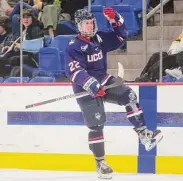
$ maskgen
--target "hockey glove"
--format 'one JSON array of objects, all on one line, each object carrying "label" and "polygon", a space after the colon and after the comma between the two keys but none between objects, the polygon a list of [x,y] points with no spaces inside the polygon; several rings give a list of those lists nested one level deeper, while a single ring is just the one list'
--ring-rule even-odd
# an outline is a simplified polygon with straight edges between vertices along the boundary
[{"label": "hockey glove", "polygon": [[106,94],[104,89],[102,88],[100,84],[94,77],[90,77],[84,84],[83,86],[83,90],[84,88],[89,94],[90,95],[94,98],[101,96],[104,96]]},{"label": "hockey glove", "polygon": [[123,24],[124,20],[122,16],[116,12],[113,8],[107,7],[103,9],[103,13],[104,15],[112,25],[112,26],[116,25],[114,26],[118,26],[122,24]]}]

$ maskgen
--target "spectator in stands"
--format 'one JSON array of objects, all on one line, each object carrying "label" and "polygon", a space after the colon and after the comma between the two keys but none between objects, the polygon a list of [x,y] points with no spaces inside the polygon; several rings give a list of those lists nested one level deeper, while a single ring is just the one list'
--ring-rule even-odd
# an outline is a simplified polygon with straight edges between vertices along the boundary
[{"label": "spectator in stands", "polygon": [[43,32],[40,26],[40,23],[34,15],[32,11],[33,10],[25,9],[23,11],[23,19],[22,24],[23,22],[23,26],[24,32],[23,30],[24,38],[24,39],[29,40],[36,39],[44,36]]},{"label": "spectator in stands", "polygon": [[[16,2],[15,0],[13,4],[10,5],[13,7],[6,8],[6,15],[9,16],[13,16],[15,14],[20,14],[20,1],[19,0]],[[34,5],[34,0],[23,0],[23,8],[32,8]]]},{"label": "spectator in stands", "polygon": [[6,16],[0,16],[0,45],[2,43],[7,36],[10,30],[9,23],[9,18]]},{"label": "spectator in stands", "polygon": [[0,0],[0,15],[6,15],[6,11],[11,8],[11,7],[6,0]]},{"label": "spectator in stands", "polygon": [[[0,73],[5,66],[5,64],[7,64],[11,65],[12,69],[15,66],[19,66],[20,64],[20,51],[19,53],[20,43],[17,42],[19,41],[14,41],[15,39],[10,36],[9,35],[9,39],[8,39],[2,43],[2,52],[4,53],[2,57],[0,58],[1,62],[0,67]],[[22,19],[23,27],[23,41],[26,40],[30,40],[42,38],[44,36],[42,31],[40,28],[39,23],[35,17],[33,15],[32,11],[27,9],[24,9],[23,12],[23,21]],[[24,50],[23,54],[24,64],[26,64],[32,67],[38,67],[38,57],[34,54],[29,52],[25,52]],[[7,71],[5,75],[0,74],[3,76],[7,75]],[[11,43],[14,42],[13,44]],[[30,49],[31,51],[31,46]]]},{"label": "spectator in stands", "polygon": [[[16,36],[12,36],[14,35],[10,32],[12,31],[7,31],[6,36],[2,38],[5,39],[1,42],[0,47],[0,54],[4,54],[9,49],[12,44],[17,38]],[[0,17],[0,22],[1,26],[5,28],[5,26],[8,26],[9,24],[9,23],[5,25],[4,19],[6,21],[4,18],[5,17]],[[1,57],[3,56],[5,55],[1,55]]]},{"label": "spectator in stands", "polygon": [[[182,71],[183,69],[183,30],[181,33],[175,41],[173,41],[168,51],[167,52],[163,52],[163,75],[169,75],[177,79],[183,77]],[[159,66],[160,54],[159,52],[155,52],[150,58],[148,62],[142,72],[140,76],[136,80],[137,82],[152,81],[158,81],[159,79]]]},{"label": "spectator in stands", "polygon": [[[7,15],[9,15],[12,25],[12,31],[14,35],[18,36],[20,33],[20,23],[19,25],[20,19],[20,2],[16,4],[12,9],[7,12]],[[42,9],[43,4],[42,1],[38,0],[30,0],[26,1],[24,0],[23,5],[23,9],[31,9],[34,15],[38,17],[39,13]]]},{"label": "spectator in stands", "polygon": [[167,69],[166,68],[165,73],[168,75],[174,78],[179,79],[183,77],[183,30],[182,32],[175,41],[173,41],[169,49],[168,54],[175,55],[176,55],[176,59],[177,61],[178,67],[177,67],[173,69]]},{"label": "spectator in stands", "polygon": [[[23,9],[31,9],[34,14],[34,16],[38,16],[38,10],[41,9],[41,2],[39,2],[39,4],[34,1],[34,5],[32,7],[32,1],[28,1],[28,3],[23,2]],[[20,14],[20,2],[16,4],[14,8],[13,8],[11,13],[10,14],[10,19],[12,19],[12,17],[16,14]]]},{"label": "spectator in stands", "polygon": [[6,37],[5,37],[3,42],[0,45],[0,51],[1,55],[0,56],[0,76],[2,77],[9,76],[11,71],[11,67],[10,66],[6,66],[7,59],[8,59],[10,54],[8,53],[12,51],[14,43],[12,43],[17,41],[15,41],[16,39],[15,35],[14,37],[13,34],[10,32],[8,32]]},{"label": "spectator in stands", "polygon": [[43,0],[43,7],[42,12],[40,18],[39,18],[41,22],[42,22],[44,26],[45,34],[51,36],[49,37],[54,38],[56,29],[57,27],[59,17],[60,9],[60,2],[61,4],[60,0]]},{"label": "spectator in stands", "polygon": [[[57,27],[59,12],[61,1],[59,0],[35,0],[31,1],[28,1],[28,3],[23,2],[23,8],[30,9],[34,12],[34,16],[37,16],[39,21],[43,23],[45,31],[45,34],[47,34],[51,37],[53,38],[55,34],[56,27]],[[19,33],[19,24],[17,24],[17,14],[19,17],[20,11],[20,3],[18,3],[14,8],[10,15],[11,20],[12,18],[13,32],[17,33],[17,30]]]},{"label": "spectator in stands", "polygon": [[[140,76],[135,79],[135,82],[157,82],[159,79],[159,74],[160,68],[159,70],[160,60],[160,54],[161,53],[157,52],[153,54],[148,61],[141,73]],[[167,53],[168,52],[163,52],[163,75],[167,75],[165,73],[165,69],[169,68],[176,67],[176,57],[170,55],[169,57]]]},{"label": "spectator in stands", "polygon": [[168,51],[168,54],[171,55],[179,53],[183,51],[183,30],[180,35],[179,35],[175,41],[173,41]]}]

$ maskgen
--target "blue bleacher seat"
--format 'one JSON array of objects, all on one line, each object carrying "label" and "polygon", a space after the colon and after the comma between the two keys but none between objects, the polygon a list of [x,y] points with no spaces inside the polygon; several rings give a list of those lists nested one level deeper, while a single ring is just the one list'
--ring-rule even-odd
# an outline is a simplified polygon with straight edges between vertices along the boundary
[{"label": "blue bleacher seat", "polygon": [[51,45],[52,39],[49,35],[44,35],[44,47],[49,47]]},{"label": "blue bleacher seat", "polygon": [[127,5],[114,5],[114,7],[113,5],[114,9],[124,17],[125,24],[129,34],[129,36],[134,36],[138,34],[139,34],[140,30],[139,20],[134,11],[132,7]]},{"label": "blue bleacher seat", "polygon": [[0,77],[0,82],[1,84],[4,80],[4,78],[2,77]]},{"label": "blue bleacher seat", "polygon": [[106,0],[105,5],[105,6],[110,7],[114,6],[112,5],[117,5],[121,4],[123,0]]},{"label": "blue bleacher seat", "polygon": [[39,52],[39,75],[48,76],[54,76],[58,77],[64,74],[64,67],[62,67],[60,56],[60,52],[58,48],[52,47],[47,47],[45,48],[41,48]]},{"label": "blue bleacher seat", "polygon": [[32,76],[38,76],[36,75],[43,76],[50,76],[59,77],[63,75],[64,73],[64,53],[69,41],[76,35],[57,35],[52,41],[49,47],[45,47],[40,49],[39,54],[39,68],[33,68],[29,66],[25,65],[24,66],[24,70],[25,70],[32,73]]},{"label": "blue bleacher seat", "polygon": [[38,82],[56,82],[56,81],[55,77],[43,77],[37,76],[33,78],[29,81],[29,83]]},{"label": "blue bleacher seat", "polygon": [[[122,5],[127,5],[131,6],[134,10],[135,11],[142,11],[143,1],[144,0],[123,0],[121,4]],[[150,4],[150,0],[146,0],[147,8],[149,8]]]},{"label": "blue bleacher seat", "polygon": [[175,82],[176,80],[177,79],[167,75],[162,77],[162,82]]},{"label": "blue bleacher seat", "polygon": [[39,38],[39,39],[28,40],[24,40],[23,43],[22,48],[23,46],[23,51],[34,53],[35,53],[39,52],[40,48],[42,48],[44,45],[43,38]]},{"label": "blue bleacher seat", "polygon": [[34,68],[26,64],[23,64],[23,68],[24,74],[26,71],[26,75],[30,77],[34,77],[39,74],[39,68]]},{"label": "blue bleacher seat", "polygon": [[59,35],[57,36],[52,40],[51,47],[55,47],[59,49],[60,53],[60,60],[62,69],[64,72],[64,57],[66,48],[70,40],[74,38],[76,35]]},{"label": "blue bleacher seat", "polygon": [[103,12],[103,8],[106,7],[112,7],[113,5],[117,5],[121,3],[123,1],[121,0],[95,0],[91,7],[91,11],[95,16],[97,21],[98,29],[102,31],[107,31],[111,30],[111,27],[107,19],[104,17]]},{"label": "blue bleacher seat", "polygon": [[107,19],[104,17],[103,12],[103,6],[91,6],[91,11],[94,15],[96,19],[97,23],[97,24],[99,31],[109,31],[111,28],[111,26]]},{"label": "blue bleacher seat", "polygon": [[50,47],[55,47],[59,49],[59,51],[65,51],[69,41],[77,35],[59,35],[57,36],[53,39],[51,44]]},{"label": "blue bleacher seat", "polygon": [[[21,77],[9,77],[5,79],[3,83],[20,83],[21,81]],[[30,79],[29,77],[22,77],[23,81],[23,83],[28,83]]]},{"label": "blue bleacher seat", "polygon": [[98,5],[99,6],[106,6],[111,7],[109,6],[116,5],[122,3],[123,0],[94,0],[94,3],[93,1],[92,6]]},{"label": "blue bleacher seat", "polygon": [[106,19],[103,14],[103,8],[106,6],[112,7],[123,16],[125,20],[125,24],[129,32],[129,36],[134,36],[138,34],[139,34],[140,30],[141,23],[136,12],[134,11],[134,7],[131,6],[127,4],[128,5],[121,3],[125,0],[115,0],[111,1],[107,0],[95,0],[91,7],[91,11],[95,16],[97,20],[97,23],[99,30],[103,31],[107,31],[111,30],[111,27],[109,23]]},{"label": "blue bleacher seat", "polygon": [[183,82],[183,78],[180,78],[175,81],[176,82]]},{"label": "blue bleacher seat", "polygon": [[105,6],[105,1],[107,0],[94,0],[93,4],[92,2],[92,7],[94,5],[98,5]]},{"label": "blue bleacher seat", "polygon": [[123,1],[124,0],[116,0],[116,5],[121,4]]},{"label": "blue bleacher seat", "polygon": [[[143,0],[123,0],[123,2],[119,5],[123,5],[127,6],[127,5],[133,8],[134,11],[136,16],[137,16],[138,20],[138,23],[141,28],[142,26],[142,16],[143,4]],[[146,2],[147,8],[147,12],[149,12],[150,6],[150,0],[147,0]]]}]

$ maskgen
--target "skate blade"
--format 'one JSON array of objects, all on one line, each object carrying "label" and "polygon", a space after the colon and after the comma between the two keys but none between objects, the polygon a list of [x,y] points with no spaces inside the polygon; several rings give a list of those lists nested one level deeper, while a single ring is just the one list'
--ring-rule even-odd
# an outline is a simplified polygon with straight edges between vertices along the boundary
[{"label": "skate blade", "polygon": [[98,174],[98,178],[101,179],[112,179],[112,173],[108,174]]},{"label": "skate blade", "polygon": [[163,135],[160,133],[154,138],[155,140],[155,141],[151,143],[146,144],[145,147],[146,151],[150,151],[155,147],[156,147],[159,142],[163,139]]}]

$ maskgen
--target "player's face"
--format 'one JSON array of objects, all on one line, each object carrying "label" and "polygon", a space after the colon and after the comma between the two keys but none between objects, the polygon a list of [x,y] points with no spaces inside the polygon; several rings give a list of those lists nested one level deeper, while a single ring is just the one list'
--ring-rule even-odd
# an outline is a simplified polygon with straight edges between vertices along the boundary
[{"label": "player's face", "polygon": [[84,32],[85,32],[89,34],[91,33],[92,34],[94,30],[94,20],[92,19],[90,20],[84,20],[82,24],[83,33]]}]

